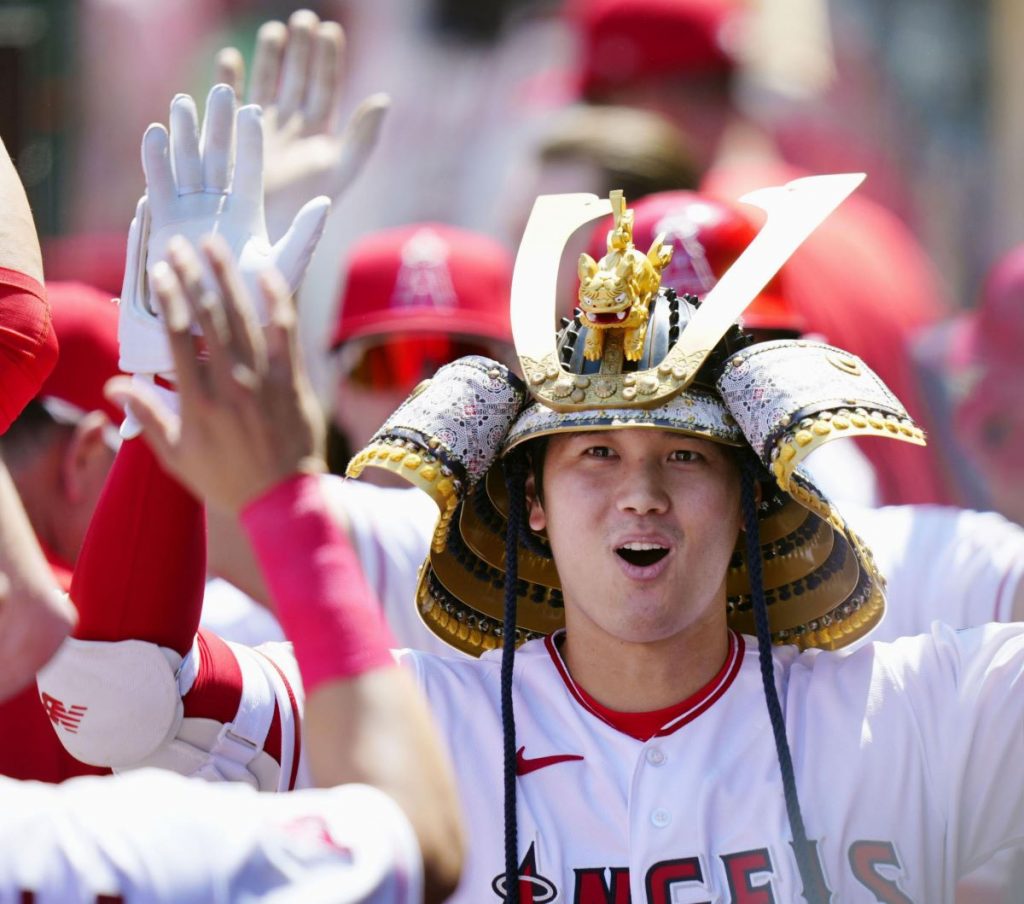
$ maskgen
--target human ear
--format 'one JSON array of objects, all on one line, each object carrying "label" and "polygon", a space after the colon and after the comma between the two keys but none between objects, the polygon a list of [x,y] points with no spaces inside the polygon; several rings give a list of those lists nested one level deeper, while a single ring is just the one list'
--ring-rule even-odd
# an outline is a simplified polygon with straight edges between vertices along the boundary
[{"label": "human ear", "polygon": [[535,532],[543,531],[546,527],[546,517],[540,500],[536,491],[536,481],[532,473],[527,476],[525,484],[525,492],[529,527]]},{"label": "human ear", "polygon": [[75,425],[64,453],[61,470],[65,495],[71,503],[78,503],[94,495],[99,486],[105,481],[113,456],[104,436],[104,428],[111,422],[102,411],[92,411],[87,414]]}]

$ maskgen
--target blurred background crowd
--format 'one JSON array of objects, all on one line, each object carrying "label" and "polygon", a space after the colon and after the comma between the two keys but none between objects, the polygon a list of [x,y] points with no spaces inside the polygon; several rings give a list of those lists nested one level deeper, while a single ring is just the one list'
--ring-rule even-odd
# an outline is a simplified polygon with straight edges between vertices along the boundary
[{"label": "blurred background crowd", "polygon": [[[809,173],[865,171],[869,178],[856,197],[793,258],[781,275],[782,331],[820,336],[864,356],[932,435],[928,453],[862,446],[874,475],[867,503],[953,503],[1024,518],[1018,449],[1024,436],[1014,337],[1024,332],[1018,286],[1024,274],[1011,249],[1024,239],[1024,109],[1018,37],[1024,33],[1024,6],[1011,0],[577,0],[327,0],[306,4],[323,19],[342,23],[346,37],[341,121],[372,91],[391,98],[375,151],[336,206],[300,297],[307,366],[334,427],[335,461],[368,435],[401,396],[448,356],[477,350],[499,355],[508,330],[500,316],[516,243],[537,193],[624,189],[630,203],[652,193],[693,189],[723,200]],[[217,49],[234,45],[250,63],[257,30],[266,19],[287,20],[297,4],[272,0],[5,0],[0,6],[0,132],[18,166],[42,235],[47,281],[80,280],[114,296],[120,292],[127,225],[143,184],[137,145],[146,123],[165,120],[167,100],[179,91],[203,97],[214,77]],[[575,254],[566,254],[564,307],[571,311]],[[414,325],[408,313],[425,299],[435,312]]]}]

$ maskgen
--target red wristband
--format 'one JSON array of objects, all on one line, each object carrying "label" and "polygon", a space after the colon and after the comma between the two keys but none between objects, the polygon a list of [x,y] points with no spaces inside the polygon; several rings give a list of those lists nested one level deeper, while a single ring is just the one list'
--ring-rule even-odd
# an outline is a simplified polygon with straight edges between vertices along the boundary
[{"label": "red wristband", "polygon": [[365,580],[362,569],[349,540],[328,514],[317,476],[296,475],[280,483],[250,503],[241,512],[241,522],[250,539],[284,631],[293,644],[307,694],[326,681],[350,679],[372,669],[395,664],[390,652],[395,644],[375,595]]}]

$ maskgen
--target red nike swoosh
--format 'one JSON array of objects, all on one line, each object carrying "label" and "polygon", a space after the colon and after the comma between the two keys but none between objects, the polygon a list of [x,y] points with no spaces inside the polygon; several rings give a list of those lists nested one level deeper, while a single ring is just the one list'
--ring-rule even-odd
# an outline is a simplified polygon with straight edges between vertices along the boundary
[{"label": "red nike swoosh", "polygon": [[579,761],[585,758],[581,755],[554,755],[527,759],[524,752],[525,746],[518,748],[516,755],[516,776],[521,776],[555,764],[571,761]]}]

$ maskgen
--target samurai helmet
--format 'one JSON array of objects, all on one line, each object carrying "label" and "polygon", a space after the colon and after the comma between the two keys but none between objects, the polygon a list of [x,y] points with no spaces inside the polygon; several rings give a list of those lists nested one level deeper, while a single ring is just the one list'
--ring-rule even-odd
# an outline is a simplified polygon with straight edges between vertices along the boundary
[{"label": "samurai helmet", "polygon": [[[884,612],[884,583],[868,550],[800,464],[823,443],[852,436],[876,436],[923,444],[923,433],[884,384],[859,358],[827,344],[791,339],[754,344],[734,322],[792,252],[796,233],[806,234],[857,185],[860,177],[838,176],[804,179],[748,198],[768,211],[768,222],[701,302],[660,283],[673,250],[659,234],[647,249],[634,246],[633,216],[620,192],[603,203],[588,194],[539,197],[521,247],[513,281],[512,322],[524,381],[496,362],[478,357],[459,359],[419,386],[348,466],[350,477],[373,465],[399,473],[431,495],[441,509],[430,554],[421,571],[415,604],[428,627],[455,648],[476,655],[504,643],[506,541],[512,529],[517,547],[515,642],[548,634],[564,625],[563,599],[556,565],[544,537],[508,524],[509,500],[502,468],[536,438],[570,431],[657,428],[733,446],[756,467],[761,489],[757,510],[764,590],[772,642],[830,649],[841,647],[869,632]],[[610,210],[614,217],[601,260],[581,256],[579,308],[554,331],[554,284],[562,248],[572,230]],[[727,576],[728,622],[739,633],[755,633],[747,553],[740,537]]]}]

